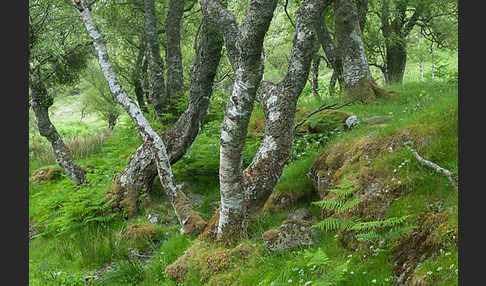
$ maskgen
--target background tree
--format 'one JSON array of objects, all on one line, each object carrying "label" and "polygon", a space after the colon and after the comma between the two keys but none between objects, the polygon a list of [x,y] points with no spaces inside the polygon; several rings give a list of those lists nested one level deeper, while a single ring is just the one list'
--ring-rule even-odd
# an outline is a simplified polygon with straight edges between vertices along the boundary
[{"label": "background tree", "polygon": [[[387,84],[398,83],[402,83],[407,59],[407,44],[411,33],[414,27],[419,27],[422,34],[429,39],[444,46],[447,45],[447,35],[453,36],[450,31],[455,29],[445,29],[444,24],[457,25],[457,0],[423,1],[397,0],[382,0],[380,1],[370,1],[370,9],[371,17],[369,21],[374,23],[365,41],[368,43],[368,49],[369,53],[374,53],[372,64],[381,70]],[[450,45],[453,45],[454,40],[449,38]]]},{"label": "background tree", "polygon": [[80,72],[84,69],[90,55],[88,42],[87,38],[80,36],[79,21],[72,12],[66,8],[66,3],[62,1],[50,0],[29,1],[30,10],[29,17],[29,76],[30,104],[35,114],[39,132],[50,142],[56,157],[56,161],[69,178],[77,184],[82,184],[86,183],[85,171],[72,159],[71,152],[66,146],[50,119],[48,110],[54,101],[53,94],[48,92],[48,88],[59,86],[71,86],[79,81]]},{"label": "background tree", "polygon": [[93,63],[90,63],[86,69],[83,76],[84,82],[82,86],[82,101],[87,107],[87,111],[96,113],[108,123],[108,128],[112,131],[118,119],[123,111],[115,100],[103,76],[103,74],[99,67]]}]

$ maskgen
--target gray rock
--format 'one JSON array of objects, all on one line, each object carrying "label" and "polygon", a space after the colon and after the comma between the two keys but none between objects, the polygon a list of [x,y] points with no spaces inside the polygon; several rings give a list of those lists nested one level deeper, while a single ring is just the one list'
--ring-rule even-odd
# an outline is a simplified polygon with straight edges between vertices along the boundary
[{"label": "gray rock", "polygon": [[359,120],[356,115],[351,115],[353,116],[349,116],[346,120],[345,123],[348,128],[354,127],[354,126],[358,125],[360,121]]},{"label": "gray rock", "polygon": [[195,194],[190,192],[186,194],[189,199],[194,206],[197,206],[203,203],[205,197],[203,195],[197,194]]},{"label": "gray rock", "polygon": [[368,138],[370,138],[376,135],[377,133],[378,135],[378,131],[373,131],[371,132],[367,135],[365,136]]},{"label": "gray rock", "polygon": [[147,217],[148,221],[153,224],[155,224],[159,223],[159,215],[157,214],[148,214]]},{"label": "gray rock", "polygon": [[289,214],[288,219],[299,220],[309,220],[307,219],[311,218],[311,214],[309,210],[305,208],[300,208],[296,210],[293,213]]},{"label": "gray rock", "polygon": [[308,246],[316,244],[318,240],[318,232],[316,228],[312,228],[312,223],[308,221],[295,219],[291,219],[284,221],[279,228],[272,229],[267,231],[263,234],[263,239],[267,247],[272,251],[289,249],[294,248],[300,246]]}]

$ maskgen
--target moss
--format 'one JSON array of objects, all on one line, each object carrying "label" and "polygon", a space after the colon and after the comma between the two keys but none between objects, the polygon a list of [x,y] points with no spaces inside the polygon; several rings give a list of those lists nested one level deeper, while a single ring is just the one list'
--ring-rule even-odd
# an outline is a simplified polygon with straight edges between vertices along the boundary
[{"label": "moss", "polygon": [[250,121],[248,127],[248,132],[257,133],[264,133],[265,123],[265,119],[263,114],[261,113],[257,113],[253,112],[250,118]]},{"label": "moss", "polygon": [[45,181],[49,181],[60,177],[62,173],[62,170],[58,167],[41,167],[33,172],[31,177],[29,179],[29,183],[32,182]]},{"label": "moss", "polygon": [[119,185],[119,190],[117,194],[121,195],[121,199],[119,204],[120,206],[125,212],[128,218],[132,218],[136,216],[138,208],[137,207],[137,203],[139,195],[138,194],[138,189],[134,186],[127,186],[123,188]]},{"label": "moss", "polygon": [[277,238],[279,233],[279,228],[273,228],[275,229],[271,229],[265,232],[264,232],[262,236],[263,240],[267,241],[271,241]]},{"label": "moss", "polygon": [[200,276],[201,282],[206,281],[213,277],[212,281],[213,285],[222,285],[220,284],[216,284],[218,279],[213,278],[219,275],[223,275],[223,273],[236,267],[246,260],[255,250],[255,245],[247,243],[242,243],[233,248],[220,247],[204,241],[198,241],[173,263],[166,268],[165,272],[171,279],[181,283],[187,282],[188,277],[191,272],[197,272],[197,276]]},{"label": "moss", "polygon": [[128,239],[135,240],[140,239],[153,240],[155,237],[157,232],[156,231],[155,225],[151,224],[133,224],[128,226],[126,231],[125,236]]}]

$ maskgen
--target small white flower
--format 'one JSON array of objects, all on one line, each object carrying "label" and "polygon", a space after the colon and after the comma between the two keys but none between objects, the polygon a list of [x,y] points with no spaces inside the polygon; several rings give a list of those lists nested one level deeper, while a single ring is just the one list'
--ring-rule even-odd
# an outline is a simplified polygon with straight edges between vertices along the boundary
[{"label": "small white flower", "polygon": [[393,152],[393,148],[390,146],[388,149],[388,150],[390,153]]},{"label": "small white flower", "polygon": [[454,266],[454,264],[451,264],[449,268],[450,269],[452,269]]},{"label": "small white flower", "polygon": [[439,267],[435,270],[438,271],[440,271],[444,268],[440,267]]},{"label": "small white flower", "polygon": [[352,254],[350,254],[347,256],[348,258],[352,257]]},{"label": "small white flower", "polygon": [[291,278],[290,280],[289,278],[288,283],[292,283],[293,282]]},{"label": "small white flower", "polygon": [[375,279],[374,279],[370,282],[375,283],[378,281]]},{"label": "small white flower", "polygon": [[354,271],[351,271],[350,274],[354,274]]},{"label": "small white flower", "polygon": [[383,279],[387,282],[389,281],[389,278],[387,278]]},{"label": "small white flower", "polygon": [[361,273],[363,274],[367,274],[367,272],[365,271],[363,272]]},{"label": "small white flower", "polygon": [[397,184],[401,184],[401,183],[400,179],[397,183]]},{"label": "small white flower", "polygon": [[432,275],[432,271],[428,271],[427,274],[428,275]]},{"label": "small white flower", "polygon": [[447,252],[446,254],[445,252],[445,256],[447,256],[451,255],[451,252]]}]

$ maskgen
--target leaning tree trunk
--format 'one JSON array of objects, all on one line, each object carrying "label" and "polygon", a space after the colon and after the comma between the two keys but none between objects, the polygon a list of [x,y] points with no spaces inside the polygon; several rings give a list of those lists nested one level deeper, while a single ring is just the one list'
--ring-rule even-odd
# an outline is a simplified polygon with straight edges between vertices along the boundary
[{"label": "leaning tree trunk", "polygon": [[[243,172],[243,179],[244,199],[242,203],[240,193],[225,193],[225,189],[221,189],[222,201],[221,208],[214,216],[204,233],[205,238],[227,239],[228,235],[234,235],[234,229],[232,233],[223,233],[230,228],[222,222],[223,216],[235,224],[234,228],[240,228],[240,232],[244,230],[244,222],[240,221],[242,215],[245,219],[248,214],[254,213],[261,208],[266,200],[270,195],[280,176],[291,152],[294,130],[294,122],[297,100],[307,81],[311,64],[315,37],[314,26],[323,8],[323,3],[319,0],[309,0],[297,11],[296,32],[287,73],[284,79],[277,84],[265,81],[261,83],[259,100],[264,111],[265,121],[265,135],[252,162]],[[241,209],[246,212],[238,216],[231,212],[226,213],[222,211],[224,205],[223,198],[228,201],[228,197],[232,199],[229,203],[238,206],[242,204]],[[234,172],[233,176],[234,182],[240,187],[241,181],[237,181],[241,175]],[[222,143],[230,138],[227,133],[222,133]],[[226,154],[222,154],[221,159],[228,160]],[[229,102],[229,108],[234,108],[233,102]],[[232,172],[229,168],[221,171]],[[226,113],[230,113],[232,109],[228,109]]]},{"label": "leaning tree trunk", "polygon": [[149,97],[156,112],[160,115],[166,111],[167,100],[165,92],[164,73],[164,64],[161,57],[156,24],[156,20],[154,0],[144,0],[145,16],[145,35],[147,40],[150,76],[150,88]]},{"label": "leaning tree trunk", "polygon": [[[208,23],[207,19],[203,17],[200,33],[200,39],[198,45],[198,49],[192,67],[188,106],[185,111],[171,129],[161,136],[166,146],[170,163],[173,164],[181,158],[194,141],[202,125],[208,110],[212,93],[214,79],[220,61],[223,42],[221,34],[212,24]],[[114,205],[124,210],[129,217],[135,216],[137,209],[137,201],[140,191],[144,188],[149,190],[157,174],[157,171],[153,155],[144,143],[135,151],[125,169],[115,181],[106,196],[105,200],[114,199]]]},{"label": "leaning tree trunk", "polygon": [[339,57],[342,61],[343,71],[343,98],[346,100],[358,100],[366,103],[373,101],[377,98],[385,96],[389,92],[378,86],[376,84],[372,78],[365,52],[364,44],[362,40],[358,14],[354,0],[334,0],[334,13],[336,34],[339,50]]},{"label": "leaning tree trunk", "polygon": [[182,55],[180,45],[180,32],[181,22],[184,11],[184,1],[178,0],[169,0],[169,9],[165,23],[165,32],[167,41],[166,56],[167,75],[166,92],[168,103],[168,110],[172,115],[177,115],[177,103],[183,99],[184,87],[182,59]]},{"label": "leaning tree trunk", "polygon": [[70,152],[50,120],[49,116],[48,109],[53,103],[53,99],[47,95],[47,90],[42,83],[31,84],[32,98],[31,105],[34,112],[40,134],[46,138],[50,143],[53,149],[56,159],[56,161],[67,176],[78,185],[87,183],[86,178],[86,171],[82,168],[73,160]]},{"label": "leaning tree trunk", "polygon": [[89,4],[79,0],[73,2],[76,6],[81,15],[89,35],[92,38],[99,64],[107,81],[111,91],[117,101],[124,109],[135,124],[139,134],[143,139],[145,144],[151,151],[155,161],[159,177],[162,185],[166,191],[179,221],[185,233],[191,234],[195,234],[201,231],[206,224],[206,220],[198,213],[193,210],[190,202],[181,189],[176,186],[174,178],[165,145],[161,138],[152,128],[140,109],[127,94],[119,83],[111,65],[104,41],[93,19],[89,8]]}]

